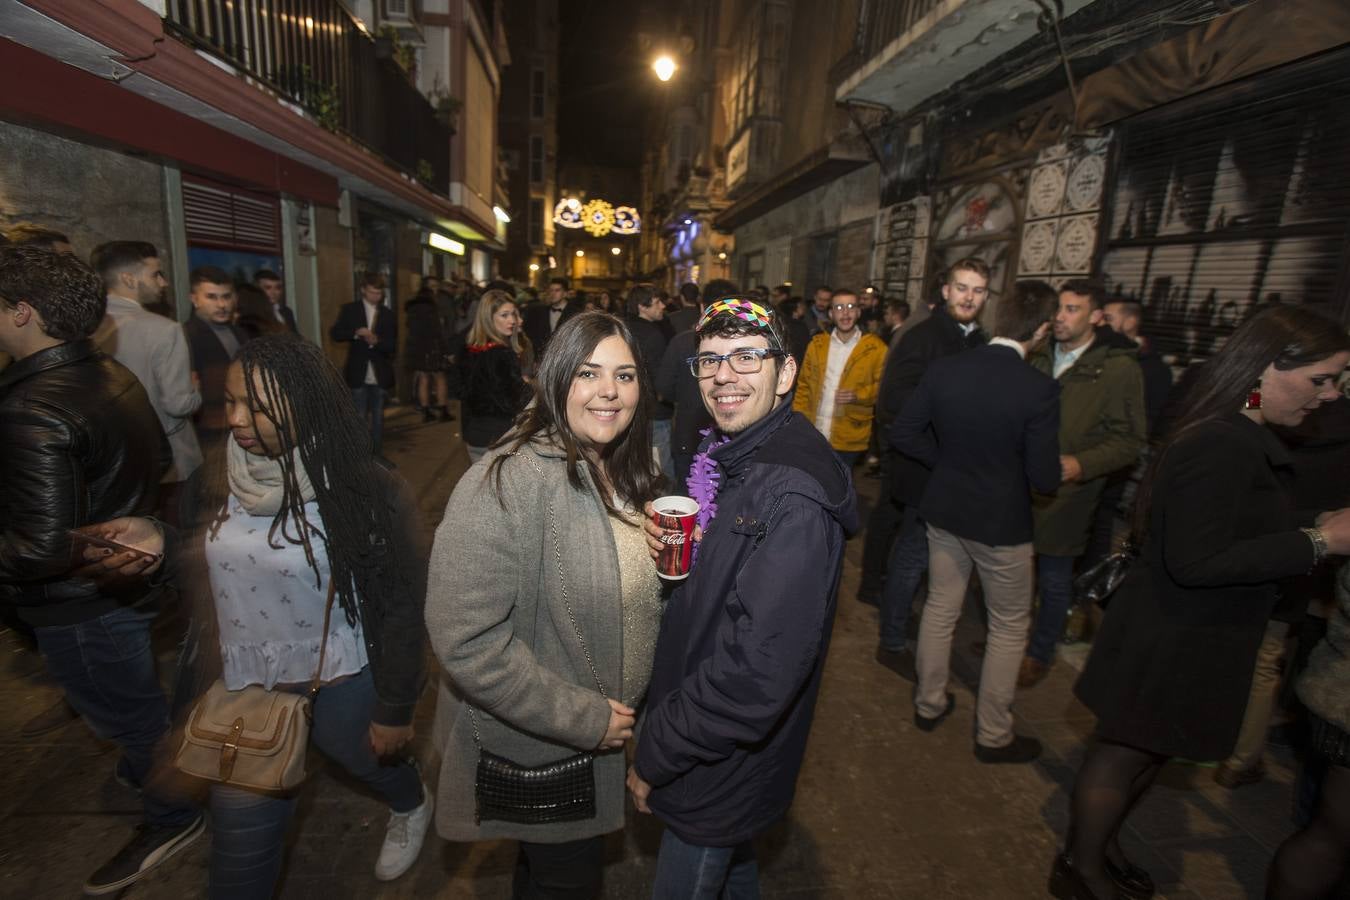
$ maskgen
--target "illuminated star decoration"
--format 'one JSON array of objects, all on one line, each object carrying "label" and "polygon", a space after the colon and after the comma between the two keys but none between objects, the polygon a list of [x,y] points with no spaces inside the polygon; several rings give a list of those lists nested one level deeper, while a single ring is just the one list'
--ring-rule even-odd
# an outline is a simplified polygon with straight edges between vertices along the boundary
[{"label": "illuminated star decoration", "polygon": [[588,201],[582,211],[583,226],[588,233],[596,237],[602,237],[610,233],[613,229],[615,219],[613,206],[602,199],[593,199]]}]

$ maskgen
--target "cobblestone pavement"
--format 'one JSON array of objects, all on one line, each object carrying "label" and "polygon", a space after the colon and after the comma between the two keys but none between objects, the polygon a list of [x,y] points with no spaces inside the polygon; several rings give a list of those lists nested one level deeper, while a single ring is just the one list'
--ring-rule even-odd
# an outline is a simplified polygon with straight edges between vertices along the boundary
[{"label": "cobblestone pavement", "polygon": [[[1048,750],[1040,762],[1024,766],[984,766],[972,758],[974,684],[978,660],[963,654],[954,662],[957,709],[946,725],[927,735],[913,727],[909,683],[875,662],[876,610],[854,602],[862,540],[854,538],[849,547],[834,638],[805,765],[790,818],[759,843],[764,896],[784,898],[1040,898],[1067,813],[1067,793],[1093,719],[1070,695],[1075,666],[1084,654],[1069,648],[1044,682],[1017,697],[1018,727],[1042,740]],[[124,841],[138,818],[138,799],[111,777],[116,754],[78,722],[31,742],[17,739],[19,725],[57,700],[60,692],[41,675],[41,661],[10,632],[3,633],[0,650],[0,898],[74,898],[84,877]],[[1213,784],[1209,769],[1173,764],[1131,821],[1125,850],[1154,875],[1165,898],[1256,898],[1273,850],[1288,833],[1294,771],[1289,754],[1272,748],[1267,781],[1232,793]],[[506,898],[516,851],[510,842],[460,846],[430,836],[415,868],[394,884],[379,884],[371,875],[387,816],[380,804],[329,769],[321,771],[306,787],[279,896],[286,898]],[[385,451],[417,489],[428,529],[438,521],[450,489],[468,464],[455,423],[423,425],[406,408],[391,412]],[[606,897],[645,898],[661,829],[649,818],[630,813],[629,827],[609,840]],[[204,896],[209,842],[209,836],[123,896],[175,900]],[[979,636],[976,617],[968,612],[955,644],[960,654]],[[415,747],[432,780],[437,772],[424,736]],[[878,484],[859,470],[858,489],[869,504]],[[165,634],[161,659],[166,673],[173,660],[172,635]],[[417,722],[423,735],[430,730],[430,694]]]}]

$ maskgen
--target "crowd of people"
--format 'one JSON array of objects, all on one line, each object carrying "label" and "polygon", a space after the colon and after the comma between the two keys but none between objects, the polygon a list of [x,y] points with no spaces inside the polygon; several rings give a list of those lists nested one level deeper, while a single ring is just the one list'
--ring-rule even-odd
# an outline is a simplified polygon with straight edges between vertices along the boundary
[{"label": "crowd of people", "polygon": [[[1340,383],[1350,358],[1347,328],[1301,306],[1263,308],[1175,388],[1167,364],[1150,352],[1142,309],[1088,279],[1017,282],[982,324],[992,273],[975,257],[954,262],[924,316],[869,289],[739,289],[728,281],[585,295],[556,277],[540,299],[497,282],[479,292],[426,277],[399,319],[380,274],[365,274],[328,332],[348,349],[341,369],[299,334],[279,276],[263,270],[247,285],[210,266],[190,273],[192,317],[180,327],[162,309],[166,284],[155,246],[128,240],[95,247],[86,265],[59,233],[28,226],[0,245],[0,409],[7,477],[0,489],[0,598],[8,618],[34,638],[65,700],[24,727],[35,734],[78,717],[120,748],[115,777],[140,792],[145,815],[133,838],[85,881],[90,895],[121,891],[210,830],[209,896],[264,899],[276,893],[300,789],[270,790],[243,776],[239,756],[266,743],[241,716],[214,745],[191,727],[212,697],[306,698],[308,742],[385,801],[390,812],[374,875],[389,882],[412,868],[432,824],[446,841],[516,840],[515,897],[590,898],[601,892],[605,835],[623,828],[626,801],[665,825],[651,891],[654,898],[758,897],[755,842],[791,805],[829,649],[846,542],[862,525],[853,478],[876,466],[880,491],[867,519],[858,600],[878,606],[878,671],[912,679],[917,740],[943,726],[958,702],[948,687],[955,626],[972,596],[986,626],[971,752],[977,765],[1029,764],[1042,746],[1016,727],[1015,698],[1047,677],[1072,610],[1098,623],[1076,693],[1099,721],[1073,787],[1070,824],[1046,887],[1056,898],[1149,898],[1154,880],[1122,853],[1119,830],[1168,760],[1215,761],[1218,783],[1234,790],[1257,780],[1283,672],[1306,736],[1297,828],[1270,864],[1271,898],[1329,898],[1345,878],[1350,844],[1350,567],[1331,585],[1329,563],[1350,553],[1350,441]],[[408,486],[381,454],[386,397],[403,370],[427,422],[458,417],[470,460],[427,547]],[[653,521],[663,496],[689,496],[698,504],[688,575],[663,579],[653,561],[682,540]],[[176,614],[186,635],[169,697],[159,688],[150,625]],[[431,683],[438,778],[428,780],[408,752],[416,706]],[[1125,576],[1104,591],[1104,609],[1082,610],[1074,578],[1116,559]],[[188,740],[219,752],[219,771],[191,777],[179,758]],[[1287,653],[1295,630],[1308,653]]]}]

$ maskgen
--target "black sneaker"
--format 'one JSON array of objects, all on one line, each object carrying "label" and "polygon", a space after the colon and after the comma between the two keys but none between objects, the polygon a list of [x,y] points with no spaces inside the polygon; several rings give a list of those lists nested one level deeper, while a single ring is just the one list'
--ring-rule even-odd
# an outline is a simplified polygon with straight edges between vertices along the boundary
[{"label": "black sneaker", "polygon": [[947,693],[947,704],[945,710],[937,716],[931,718],[923,716],[916,710],[914,714],[914,722],[917,728],[925,732],[932,732],[954,711],[956,704],[956,699],[953,693]]},{"label": "black sneaker", "polygon": [[1031,762],[1040,756],[1042,751],[1042,744],[1034,738],[1016,734],[1010,743],[1001,747],[989,747],[975,743],[975,757],[981,762],[991,764],[1010,763],[1014,764]]},{"label": "black sneaker", "polygon": [[875,655],[875,660],[905,680],[913,683],[917,682],[915,655],[907,648],[896,650],[890,649],[879,645]]},{"label": "black sneaker", "polygon": [[140,793],[142,789],[140,785],[133,776],[129,765],[124,757],[119,756],[113,771],[113,778],[120,785],[130,790]]},{"label": "black sneaker", "polygon": [[86,895],[99,895],[117,892],[135,882],[194,841],[204,832],[205,818],[199,813],[190,823],[178,826],[161,826],[139,825],[133,838],[106,863],[87,879],[82,889]]}]

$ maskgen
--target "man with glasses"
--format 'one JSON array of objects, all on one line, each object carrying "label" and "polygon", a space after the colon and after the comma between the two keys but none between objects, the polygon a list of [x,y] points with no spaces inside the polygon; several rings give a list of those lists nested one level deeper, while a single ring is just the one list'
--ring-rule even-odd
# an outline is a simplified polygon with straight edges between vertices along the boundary
[{"label": "man with glasses", "polygon": [[870,437],[875,403],[886,356],[886,344],[875,335],[865,332],[858,326],[864,310],[855,291],[845,289],[833,291],[829,314],[834,329],[814,336],[806,350],[793,407],[812,421],[845,465],[851,468],[866,451]]},{"label": "man with glasses", "polygon": [[[801,766],[834,619],[836,590],[847,534],[858,526],[850,475],[806,418],[794,412],[791,396],[796,369],[778,315],[759,301],[733,296],[710,304],[696,325],[697,349],[688,364],[714,422],[690,468],[689,493],[700,505],[695,563],[668,603],[658,639],[642,729],[628,783],[639,811],[654,813],[665,825],[652,895],[657,897],[758,896],[758,875],[751,841],[787,812]],[[661,530],[652,524],[647,530],[654,557],[661,546]]]}]

